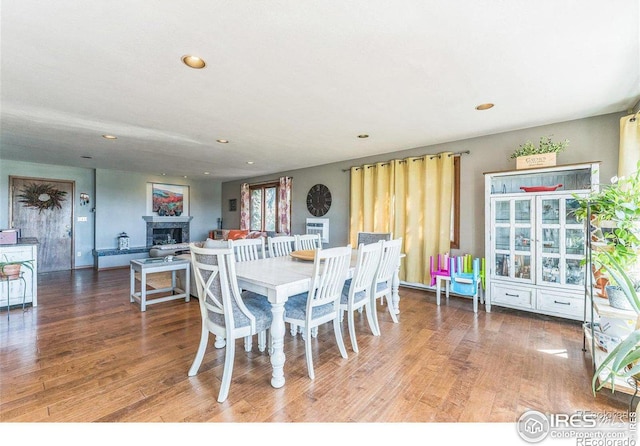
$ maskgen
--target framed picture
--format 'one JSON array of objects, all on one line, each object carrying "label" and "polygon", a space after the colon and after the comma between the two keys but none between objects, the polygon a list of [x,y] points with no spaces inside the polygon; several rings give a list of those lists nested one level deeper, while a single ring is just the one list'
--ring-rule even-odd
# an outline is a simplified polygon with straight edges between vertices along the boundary
[{"label": "framed picture", "polygon": [[182,185],[155,183],[149,183],[149,189],[151,212],[155,213],[159,216],[185,216],[189,215],[189,186]]},{"label": "framed picture", "polygon": [[237,211],[237,199],[229,199],[229,211]]}]

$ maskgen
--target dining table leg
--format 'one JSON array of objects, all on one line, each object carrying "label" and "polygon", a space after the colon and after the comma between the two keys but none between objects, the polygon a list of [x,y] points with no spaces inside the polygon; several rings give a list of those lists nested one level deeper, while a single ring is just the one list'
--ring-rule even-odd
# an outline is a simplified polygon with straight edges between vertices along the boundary
[{"label": "dining table leg", "polygon": [[271,334],[272,340],[270,361],[272,365],[272,374],[271,385],[275,388],[279,388],[283,387],[285,383],[284,372],[284,365],[285,361],[284,346],[285,325],[284,320],[284,303],[275,303],[271,302],[271,307],[273,318],[271,326]]}]

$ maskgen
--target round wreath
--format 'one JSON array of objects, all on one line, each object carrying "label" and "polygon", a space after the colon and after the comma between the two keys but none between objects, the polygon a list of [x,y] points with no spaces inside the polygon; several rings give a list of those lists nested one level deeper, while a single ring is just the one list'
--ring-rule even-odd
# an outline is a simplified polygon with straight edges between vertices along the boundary
[{"label": "round wreath", "polygon": [[40,213],[44,210],[49,209],[53,210],[55,208],[62,209],[61,203],[65,200],[64,196],[68,193],[66,191],[62,191],[54,188],[52,185],[44,183],[40,184],[32,183],[25,186],[18,197],[21,198],[20,202],[25,203],[25,207],[33,207],[38,209]]}]

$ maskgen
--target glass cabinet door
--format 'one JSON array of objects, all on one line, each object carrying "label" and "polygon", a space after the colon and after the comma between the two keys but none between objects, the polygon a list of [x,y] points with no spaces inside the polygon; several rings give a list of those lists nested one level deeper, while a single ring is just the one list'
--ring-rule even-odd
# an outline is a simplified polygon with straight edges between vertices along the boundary
[{"label": "glass cabinet door", "polygon": [[519,280],[530,283],[533,281],[532,271],[533,239],[534,206],[533,198],[492,198],[491,217],[493,229],[492,245],[491,272],[492,276]]},{"label": "glass cabinet door", "polygon": [[573,211],[577,206],[576,200],[571,196],[559,196],[538,196],[537,201],[537,245],[539,250],[540,260],[537,272],[537,283],[562,287],[569,286],[579,287],[584,285],[584,268],[581,263],[585,255],[585,236],[584,225],[575,218]]}]

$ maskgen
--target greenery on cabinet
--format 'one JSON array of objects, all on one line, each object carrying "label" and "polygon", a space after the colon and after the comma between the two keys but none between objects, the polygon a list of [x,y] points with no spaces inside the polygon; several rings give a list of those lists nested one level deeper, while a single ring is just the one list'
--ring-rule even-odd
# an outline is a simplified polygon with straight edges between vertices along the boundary
[{"label": "greenery on cabinet", "polygon": [[552,140],[551,137],[543,137],[540,138],[538,146],[529,141],[519,146],[519,148],[514,151],[510,157],[512,159],[524,156],[537,155],[549,153],[558,153],[566,149],[570,140],[566,140],[557,142]]}]

